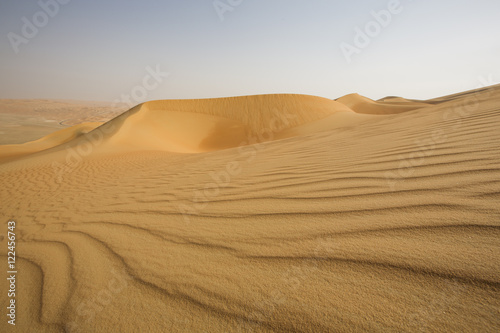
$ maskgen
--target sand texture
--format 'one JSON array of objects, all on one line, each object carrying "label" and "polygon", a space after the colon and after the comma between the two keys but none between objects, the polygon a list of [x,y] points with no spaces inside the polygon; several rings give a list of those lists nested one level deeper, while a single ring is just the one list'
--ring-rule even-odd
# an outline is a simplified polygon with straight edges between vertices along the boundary
[{"label": "sand texture", "polygon": [[[21,145],[0,146],[1,267],[6,267],[7,220],[17,221],[18,314],[16,328],[8,327],[2,312],[1,332],[464,332],[500,332],[500,85],[426,101],[389,97],[376,101],[354,94],[333,100],[303,95],[267,95],[201,100],[154,101],[141,104],[109,121],[80,124]],[[6,281],[2,279],[0,308],[6,309]]]}]

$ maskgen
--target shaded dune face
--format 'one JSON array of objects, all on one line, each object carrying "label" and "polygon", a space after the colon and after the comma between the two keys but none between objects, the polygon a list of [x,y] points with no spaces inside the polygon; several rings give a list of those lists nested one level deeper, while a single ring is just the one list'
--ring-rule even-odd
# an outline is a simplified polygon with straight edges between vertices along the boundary
[{"label": "shaded dune face", "polygon": [[105,149],[148,150],[155,150],[182,153],[193,153],[217,150],[233,147],[246,139],[247,128],[240,122],[221,117],[188,112],[149,109],[147,105],[143,105],[139,112],[129,116],[116,132],[105,139]]}]

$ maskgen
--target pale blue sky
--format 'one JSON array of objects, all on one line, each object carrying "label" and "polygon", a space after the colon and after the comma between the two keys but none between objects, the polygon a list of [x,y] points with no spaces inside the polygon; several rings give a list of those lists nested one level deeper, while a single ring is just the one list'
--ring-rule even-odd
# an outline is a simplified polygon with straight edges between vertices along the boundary
[{"label": "pale blue sky", "polygon": [[[279,0],[221,0],[219,2],[237,4],[220,19],[212,0],[121,1],[117,0],[72,0],[60,7],[58,12],[44,26],[42,10],[37,1],[3,0],[0,5],[0,98],[50,98],[112,101],[142,85],[143,78],[148,74],[146,67],[159,68],[170,74],[161,84],[147,92],[146,99],[201,98],[271,93],[301,93],[333,98],[356,92],[375,99],[390,95],[424,99],[478,87],[487,82],[500,83],[500,0],[400,0],[400,12],[391,15],[390,23],[369,39],[371,43],[352,56],[349,64],[340,48],[342,43],[354,44],[355,28],[364,29],[374,18],[371,13],[387,9],[391,1]],[[33,16],[40,20],[37,34],[19,45],[16,53],[9,38],[15,34],[23,38],[23,17],[34,24]],[[57,0],[39,0],[48,4]]]}]

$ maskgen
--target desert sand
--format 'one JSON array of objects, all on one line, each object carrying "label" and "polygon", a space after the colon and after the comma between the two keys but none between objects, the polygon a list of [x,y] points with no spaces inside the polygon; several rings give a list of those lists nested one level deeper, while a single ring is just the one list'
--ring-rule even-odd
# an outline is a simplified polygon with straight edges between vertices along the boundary
[{"label": "desert sand", "polygon": [[115,117],[128,109],[124,103],[93,102],[85,101],[63,100],[31,99],[24,100],[0,99],[0,145],[20,144],[35,140],[52,133],[57,130],[77,125],[86,122],[105,122]]},{"label": "desert sand", "polygon": [[[170,100],[145,102],[107,122],[91,119],[30,142],[0,146],[1,251],[3,268],[7,266],[7,220],[16,220],[18,282],[16,328],[7,327],[5,316],[0,325],[13,332],[460,332],[500,332],[500,85],[422,102],[393,96],[376,101],[354,94],[334,100],[304,95],[266,95],[200,100]],[[6,282],[3,278],[1,308],[6,309]]]}]

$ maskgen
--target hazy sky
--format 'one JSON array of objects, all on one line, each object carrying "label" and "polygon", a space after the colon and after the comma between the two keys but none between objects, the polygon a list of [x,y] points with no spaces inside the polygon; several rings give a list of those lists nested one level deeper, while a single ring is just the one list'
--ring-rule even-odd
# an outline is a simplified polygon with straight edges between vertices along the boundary
[{"label": "hazy sky", "polygon": [[[138,102],[154,99],[218,97],[267,93],[301,93],[333,98],[354,92],[376,99],[389,95],[398,95],[413,98],[430,98],[500,82],[500,1],[496,0],[361,0],[357,1],[315,0],[151,0],[135,1],[113,0],[42,0],[38,1],[2,0],[0,4],[0,98],[53,98],[113,101],[128,95]],[[155,79],[149,72],[159,71]],[[379,13],[378,23],[372,12]]]}]

